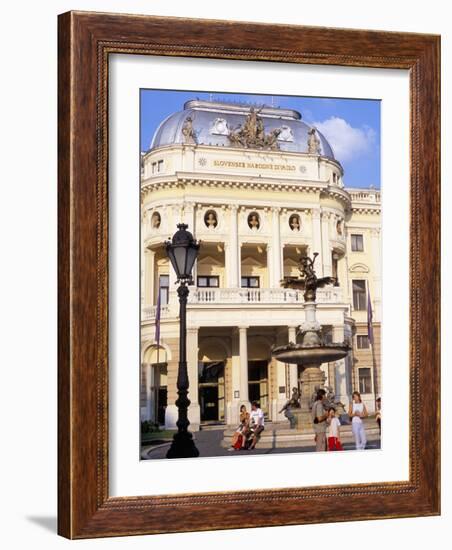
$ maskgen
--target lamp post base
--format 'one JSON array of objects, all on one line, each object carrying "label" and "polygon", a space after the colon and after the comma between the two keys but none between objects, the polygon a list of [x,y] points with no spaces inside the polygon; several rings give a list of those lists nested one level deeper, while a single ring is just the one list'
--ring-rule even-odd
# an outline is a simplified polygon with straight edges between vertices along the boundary
[{"label": "lamp post base", "polygon": [[165,457],[169,459],[176,458],[195,458],[199,456],[199,451],[196,447],[191,432],[179,432],[174,435],[172,443]]}]

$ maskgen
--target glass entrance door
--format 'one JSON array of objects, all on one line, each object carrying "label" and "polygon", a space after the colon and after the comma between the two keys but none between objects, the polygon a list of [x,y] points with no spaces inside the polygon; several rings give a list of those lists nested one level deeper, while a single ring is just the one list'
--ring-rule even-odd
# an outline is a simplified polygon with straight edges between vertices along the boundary
[{"label": "glass entrance door", "polygon": [[269,410],[268,387],[268,362],[264,360],[257,361],[248,361],[248,382],[249,398],[250,402],[257,401],[265,415],[268,415]]},{"label": "glass entrance door", "polygon": [[165,413],[167,406],[167,363],[156,363],[151,367],[155,370],[153,375],[154,381],[153,391],[154,395],[154,417],[156,422],[160,425],[165,425]]},{"label": "glass entrance door", "polygon": [[219,421],[218,393],[218,384],[212,385],[203,385],[200,389],[200,397],[201,419],[203,421]]},{"label": "glass entrance door", "polygon": [[224,369],[225,367],[224,362],[201,362],[199,365],[199,392],[200,414],[202,422],[220,422],[224,421]]},{"label": "glass entrance door", "polygon": [[165,385],[164,387],[160,386],[157,391],[158,392],[157,399],[157,421],[159,425],[163,426],[165,423],[165,413],[167,405],[167,388]]}]

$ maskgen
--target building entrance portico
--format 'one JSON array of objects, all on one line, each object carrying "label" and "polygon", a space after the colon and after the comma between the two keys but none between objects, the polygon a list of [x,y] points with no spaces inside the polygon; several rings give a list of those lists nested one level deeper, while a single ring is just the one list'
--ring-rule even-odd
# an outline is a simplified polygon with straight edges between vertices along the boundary
[{"label": "building entrance portico", "polygon": [[[297,341],[297,326],[278,325],[256,326],[241,325],[237,326],[218,326],[213,325],[188,328],[188,350],[189,398],[191,402],[189,410],[191,425],[198,427],[204,424],[222,424],[233,426],[239,423],[240,407],[244,404],[249,412],[252,401],[257,401],[269,421],[285,421],[285,416],[279,412],[289,398],[294,387],[301,389],[302,366],[285,364],[272,358],[271,350],[273,345],[279,345]],[[335,363],[327,363],[321,366],[328,384],[336,390],[337,367]],[[159,407],[165,400],[163,378],[159,386],[159,394],[151,401]],[[328,342],[333,326],[324,323],[325,338]],[[170,425],[168,421],[171,407],[168,407],[164,425]],[[153,418],[162,417],[162,411],[156,409]]]}]

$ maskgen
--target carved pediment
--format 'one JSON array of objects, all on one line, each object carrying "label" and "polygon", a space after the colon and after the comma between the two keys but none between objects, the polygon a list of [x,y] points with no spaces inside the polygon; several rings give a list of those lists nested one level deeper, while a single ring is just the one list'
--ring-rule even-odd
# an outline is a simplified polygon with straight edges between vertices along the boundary
[{"label": "carved pediment", "polygon": [[263,267],[265,266],[265,262],[260,262],[259,260],[252,256],[248,256],[244,258],[243,258],[241,263],[243,264],[241,265],[254,266]]},{"label": "carved pediment", "polygon": [[163,257],[159,259],[158,258],[157,262],[156,262],[159,267],[161,266],[165,266],[169,265],[169,259],[167,257]]},{"label": "carved pediment", "polygon": [[197,263],[203,265],[213,265],[221,267],[223,266],[222,262],[218,261],[218,260],[211,256],[206,256],[200,259],[199,259]]},{"label": "carved pediment", "polygon": [[349,268],[349,272],[354,273],[368,273],[369,271],[369,269],[365,264],[361,263],[355,263]]},{"label": "carved pediment", "polygon": [[284,265],[287,267],[293,267],[298,268],[299,266],[299,262],[291,258],[286,258],[284,261]]}]

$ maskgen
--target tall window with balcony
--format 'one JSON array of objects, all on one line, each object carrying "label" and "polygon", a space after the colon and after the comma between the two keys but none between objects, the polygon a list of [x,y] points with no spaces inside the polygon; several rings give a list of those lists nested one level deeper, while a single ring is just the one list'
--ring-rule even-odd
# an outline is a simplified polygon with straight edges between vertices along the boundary
[{"label": "tall window with balcony", "polygon": [[160,305],[164,305],[168,304],[169,296],[169,275],[160,275],[159,279]]},{"label": "tall window with balcony", "polygon": [[260,302],[260,278],[256,276],[241,276],[241,287],[247,289],[247,300],[251,302]]},{"label": "tall window with balcony", "polygon": [[351,250],[354,252],[363,252],[364,250],[364,244],[363,235],[361,234],[351,234]]},{"label": "tall window with balcony", "polygon": [[197,286],[203,288],[218,288],[219,286],[219,277],[217,276],[198,276],[197,281]]},{"label": "tall window with balcony", "polygon": [[356,339],[357,345],[357,349],[368,349],[369,347],[369,342],[368,335],[357,335]]},{"label": "tall window with balcony", "polygon": [[219,288],[219,276],[197,276],[197,285],[198,289],[202,289],[202,292],[199,293],[199,297],[200,296],[204,302],[214,302],[217,296],[214,289]]},{"label": "tall window with balcony", "polygon": [[335,280],[334,286],[339,286],[338,268],[338,264],[339,256],[336,252],[332,252],[332,276]]},{"label": "tall window with balcony", "polygon": [[359,392],[362,394],[368,394],[372,393],[372,382],[371,367],[362,367],[358,369],[359,385]]},{"label": "tall window with balcony", "polygon": [[354,310],[361,311],[366,310],[367,306],[366,289],[366,280],[352,280],[353,302],[353,306]]},{"label": "tall window with balcony", "polygon": [[241,277],[241,286],[244,288],[259,288],[260,286],[260,282],[259,277],[255,276],[244,276],[246,277]]}]

